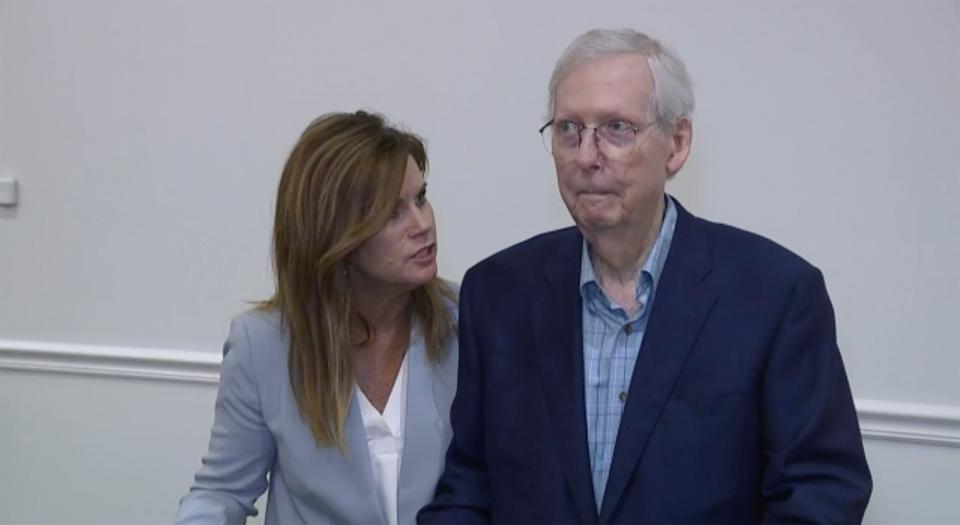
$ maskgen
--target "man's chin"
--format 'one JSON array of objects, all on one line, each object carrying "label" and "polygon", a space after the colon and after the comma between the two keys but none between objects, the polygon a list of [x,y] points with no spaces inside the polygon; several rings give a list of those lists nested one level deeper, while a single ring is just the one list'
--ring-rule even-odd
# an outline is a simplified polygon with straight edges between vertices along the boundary
[{"label": "man's chin", "polygon": [[573,217],[576,223],[581,229],[594,230],[601,230],[610,228],[614,226],[619,222],[617,217],[612,213],[600,211],[585,211],[581,210]]}]

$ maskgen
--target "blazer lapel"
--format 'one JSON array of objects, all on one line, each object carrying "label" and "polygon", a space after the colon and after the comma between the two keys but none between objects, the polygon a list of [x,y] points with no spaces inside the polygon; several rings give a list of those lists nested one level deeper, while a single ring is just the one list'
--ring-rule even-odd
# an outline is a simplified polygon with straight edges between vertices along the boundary
[{"label": "blazer lapel", "polygon": [[624,491],[625,487],[638,463],[655,425],[704,323],[716,301],[716,295],[705,282],[711,268],[706,239],[695,218],[678,205],[678,219],[671,248],[656,294],[640,352],[635,365],[627,400],[621,421],[600,513],[600,523],[608,522]]},{"label": "blazer lapel", "polygon": [[380,523],[386,523],[386,516],[382,507],[373,475],[372,467],[367,440],[356,392],[354,392],[351,399],[344,431],[346,443],[345,461],[352,466],[351,472],[356,472],[358,486],[368,489],[362,493],[353,496],[365,502],[357,508],[366,509],[366,515],[357,517],[357,522]]},{"label": "blazer lapel", "polygon": [[535,339],[535,350],[541,373],[543,387],[553,428],[554,442],[582,523],[595,522],[597,516],[589,463],[585,411],[581,324],[581,297],[578,289],[582,238],[572,227],[569,236],[564,237],[563,244],[545,268],[546,283],[543,293],[533,293],[535,299],[531,307]]},{"label": "blazer lapel", "polygon": [[[443,421],[434,391],[438,386],[434,384],[442,379],[435,376],[446,369],[447,362],[430,365],[422,338],[408,349],[408,370],[402,458],[398,486],[398,523],[413,523],[424,499],[433,494],[436,481],[442,471],[444,454],[446,446]],[[452,398],[452,385],[445,385],[449,391],[445,397]]]}]

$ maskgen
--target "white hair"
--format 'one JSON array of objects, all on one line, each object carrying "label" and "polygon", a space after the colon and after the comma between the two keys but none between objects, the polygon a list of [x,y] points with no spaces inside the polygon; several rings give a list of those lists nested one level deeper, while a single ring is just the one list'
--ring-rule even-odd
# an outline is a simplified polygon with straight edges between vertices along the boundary
[{"label": "white hair", "polygon": [[660,125],[666,127],[675,125],[680,118],[692,116],[695,103],[692,81],[683,63],[678,56],[655,39],[630,29],[611,30],[607,29],[594,29],[577,37],[566,49],[557,62],[550,80],[549,87],[548,115],[552,118],[555,108],[556,94],[559,83],[572,67],[585,62],[617,54],[637,54],[645,57],[653,79],[653,93],[651,97],[651,106]]}]

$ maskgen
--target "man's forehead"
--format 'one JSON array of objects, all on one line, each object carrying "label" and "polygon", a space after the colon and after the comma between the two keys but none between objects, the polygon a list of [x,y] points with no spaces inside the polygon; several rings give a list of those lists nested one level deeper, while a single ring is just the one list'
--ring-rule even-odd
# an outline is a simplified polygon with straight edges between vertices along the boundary
[{"label": "man's forehead", "polygon": [[557,114],[587,111],[620,115],[626,112],[633,114],[647,111],[653,91],[653,80],[646,58],[638,54],[618,54],[586,60],[571,67],[558,83],[555,102]]}]

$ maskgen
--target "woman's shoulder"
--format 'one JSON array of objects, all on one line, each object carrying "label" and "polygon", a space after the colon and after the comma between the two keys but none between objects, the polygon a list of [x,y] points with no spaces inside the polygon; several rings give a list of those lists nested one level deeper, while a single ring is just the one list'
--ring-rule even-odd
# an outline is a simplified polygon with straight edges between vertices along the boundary
[{"label": "woman's shoulder", "polygon": [[224,355],[242,348],[240,359],[248,359],[259,368],[278,366],[286,366],[286,356],[289,344],[289,339],[280,314],[276,308],[258,306],[237,315],[232,319],[228,338],[224,348]]},{"label": "woman's shoulder", "polygon": [[233,329],[242,328],[251,337],[285,337],[281,316],[277,308],[268,306],[257,306],[234,316],[231,323]]},{"label": "woman's shoulder", "polygon": [[460,288],[460,284],[455,281],[444,279],[440,279],[442,285],[446,288],[449,293],[444,295],[443,299],[444,305],[447,307],[451,314],[455,326],[458,322],[458,301]]},{"label": "woman's shoulder", "polygon": [[265,345],[279,344],[286,341],[287,336],[280,313],[276,308],[257,306],[234,316],[231,321],[231,337],[239,336],[245,339],[252,347],[261,347]]},{"label": "woman's shoulder", "polygon": [[460,283],[456,281],[451,280],[444,278],[440,278],[441,283],[449,289],[454,297],[458,297],[460,287]]}]

